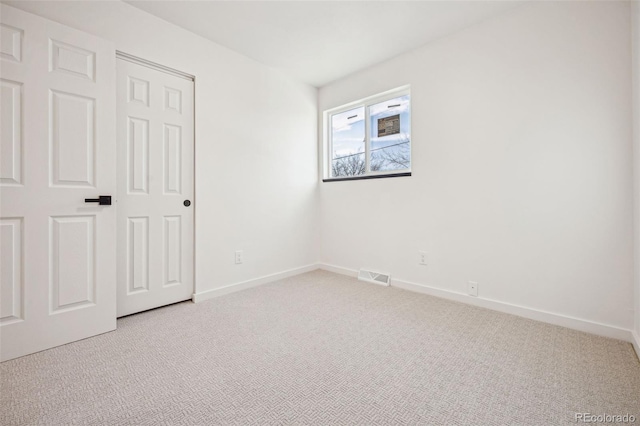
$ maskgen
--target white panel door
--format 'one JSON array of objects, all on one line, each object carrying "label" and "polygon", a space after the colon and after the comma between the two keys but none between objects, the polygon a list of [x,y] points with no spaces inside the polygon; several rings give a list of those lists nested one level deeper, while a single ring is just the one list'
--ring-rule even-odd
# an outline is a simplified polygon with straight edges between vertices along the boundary
[{"label": "white panel door", "polygon": [[194,232],[193,201],[194,183],[194,114],[193,81],[170,74],[119,58],[117,62],[117,128],[118,150],[118,275],[117,307],[118,317],[189,299],[193,293],[193,254]]},{"label": "white panel door", "polygon": [[109,42],[5,5],[1,5],[0,94],[0,258],[0,358],[6,360],[116,329],[116,257],[116,207],[84,202],[100,195],[114,195],[116,190],[115,109],[115,48]]}]

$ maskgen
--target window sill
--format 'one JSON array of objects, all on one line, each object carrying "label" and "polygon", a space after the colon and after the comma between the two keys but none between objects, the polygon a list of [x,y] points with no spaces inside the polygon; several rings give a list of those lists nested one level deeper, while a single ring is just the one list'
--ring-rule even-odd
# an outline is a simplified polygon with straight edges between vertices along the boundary
[{"label": "window sill", "polygon": [[385,178],[402,177],[411,176],[411,172],[403,172],[401,173],[378,174],[376,175],[364,175],[360,176],[346,177],[329,178],[321,180],[324,182],[351,181],[354,180],[359,180],[374,179]]}]

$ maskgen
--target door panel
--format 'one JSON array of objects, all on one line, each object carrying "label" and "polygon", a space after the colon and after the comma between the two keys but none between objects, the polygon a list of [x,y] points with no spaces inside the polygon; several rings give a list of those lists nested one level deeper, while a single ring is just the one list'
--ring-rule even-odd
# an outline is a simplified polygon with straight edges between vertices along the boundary
[{"label": "door panel", "polygon": [[0,274],[0,359],[6,360],[91,336],[115,329],[116,207],[85,203],[83,199],[115,194],[115,48],[109,42],[5,5],[1,5],[2,36],[0,52],[1,98],[0,222],[2,270]]},{"label": "door panel", "polygon": [[51,245],[50,249],[51,285],[51,312],[55,313],[94,304],[95,300],[95,258],[96,254],[95,239],[95,216],[71,216],[67,217],[51,217],[50,222]]},{"label": "door panel", "polygon": [[80,78],[95,81],[95,52],[83,49],[79,47],[55,40],[50,39],[50,71],[65,73]]},{"label": "door panel", "polygon": [[194,145],[193,81],[179,77],[126,60],[117,59],[118,182],[118,252],[126,254],[118,258],[118,317],[191,298],[193,293],[193,204],[185,207],[184,200],[193,201]]},{"label": "door panel", "polygon": [[0,50],[0,57],[3,59],[18,62],[22,62],[22,46],[23,30],[4,23],[0,24],[1,31],[0,36],[1,47]]},{"label": "door panel", "polygon": [[51,138],[51,186],[81,186],[94,187],[95,177],[94,165],[96,161],[94,150],[95,139],[94,132],[95,99],[51,90],[50,95],[51,127],[49,131]]},{"label": "door panel", "polygon": [[2,218],[0,221],[0,251],[1,255],[0,266],[0,278],[1,282],[0,293],[0,324],[3,325],[23,320],[23,298],[24,284],[22,279],[23,273],[22,247],[23,245],[22,218],[17,219],[13,218]]},{"label": "door panel", "polygon": [[167,124],[164,124],[164,168],[163,172],[164,180],[164,194],[171,194],[180,195],[182,192],[181,187],[182,165],[181,157],[182,149],[182,142],[181,127]]},{"label": "door panel", "polygon": [[0,110],[2,127],[1,131],[0,164],[0,184],[7,185],[20,185],[22,182],[22,138],[21,134],[22,122],[22,84],[8,80],[0,79],[1,88],[0,101]]},{"label": "door panel", "polygon": [[128,194],[148,194],[149,174],[149,124],[148,120],[131,117],[127,117],[128,125],[127,141],[128,161],[127,173],[128,189]]},{"label": "door panel", "polygon": [[149,290],[149,217],[130,217],[126,219],[128,223],[127,236],[127,294],[132,294],[138,292]]}]

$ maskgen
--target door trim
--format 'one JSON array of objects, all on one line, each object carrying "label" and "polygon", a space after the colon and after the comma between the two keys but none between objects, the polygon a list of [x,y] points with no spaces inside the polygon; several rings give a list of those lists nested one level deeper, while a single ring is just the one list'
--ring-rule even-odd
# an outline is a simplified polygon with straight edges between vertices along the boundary
[{"label": "door trim", "polygon": [[116,50],[116,58],[120,59],[153,69],[185,79],[190,80],[195,82],[195,76],[170,67],[169,67],[150,61]]}]

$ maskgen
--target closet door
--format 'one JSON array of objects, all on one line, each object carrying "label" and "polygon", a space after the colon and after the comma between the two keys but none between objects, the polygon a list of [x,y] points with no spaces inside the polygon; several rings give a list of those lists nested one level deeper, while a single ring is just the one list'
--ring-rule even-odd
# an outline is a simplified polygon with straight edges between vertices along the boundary
[{"label": "closet door", "polygon": [[1,27],[0,76],[1,81],[0,200],[0,356],[3,361],[116,329],[116,274],[116,210],[104,197],[102,203],[84,201],[116,194],[115,104],[115,48],[109,42],[5,5],[1,5]]},{"label": "closet door", "polygon": [[181,301],[191,299],[193,293],[194,195],[194,88],[193,80],[125,59],[117,58],[118,197],[118,277],[117,306],[118,317]]}]

